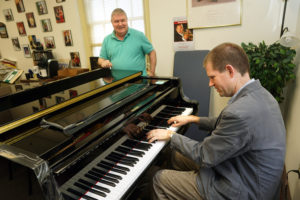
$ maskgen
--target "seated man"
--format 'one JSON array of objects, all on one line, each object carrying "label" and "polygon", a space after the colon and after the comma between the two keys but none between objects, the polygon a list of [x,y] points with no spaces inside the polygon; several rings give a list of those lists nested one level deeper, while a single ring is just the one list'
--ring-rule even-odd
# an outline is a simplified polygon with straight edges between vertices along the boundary
[{"label": "seated man", "polygon": [[190,123],[197,123],[201,129],[207,130],[212,133],[201,142],[193,140],[169,130],[157,129],[146,133],[150,143],[156,140],[171,140],[171,146],[175,153],[173,161],[175,170],[164,170],[158,171],[153,179],[154,199],[210,199],[217,200],[221,199],[240,200],[252,199],[273,200],[278,190],[283,169],[285,156],[285,127],[277,101],[266,89],[261,86],[259,80],[250,79],[248,57],[240,46],[230,43],[223,43],[209,52],[204,61],[204,65],[207,75],[210,79],[209,86],[214,87],[221,97],[231,97],[228,104],[217,118],[190,116],[174,116],[167,121],[174,126],[180,126]]}]

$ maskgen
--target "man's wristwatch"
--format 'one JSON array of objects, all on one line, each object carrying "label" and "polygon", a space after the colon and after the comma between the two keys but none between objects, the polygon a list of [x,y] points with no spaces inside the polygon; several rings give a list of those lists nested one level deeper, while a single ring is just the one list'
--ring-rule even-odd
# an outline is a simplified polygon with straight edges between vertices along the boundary
[{"label": "man's wristwatch", "polygon": [[172,138],[172,136],[177,132],[170,131],[169,133],[169,137]]}]

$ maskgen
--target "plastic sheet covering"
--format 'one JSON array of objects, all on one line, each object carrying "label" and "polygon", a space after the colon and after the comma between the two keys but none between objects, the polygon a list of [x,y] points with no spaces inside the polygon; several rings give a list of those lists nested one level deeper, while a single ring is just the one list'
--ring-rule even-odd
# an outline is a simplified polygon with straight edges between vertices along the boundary
[{"label": "plastic sheet covering", "polygon": [[57,185],[50,168],[49,167],[47,162],[36,155],[30,152],[25,151],[16,147],[4,144],[0,144],[0,156],[1,156],[11,161],[19,164],[32,170],[34,173],[43,193],[44,197],[44,199],[49,200],[63,200],[63,198],[59,190]]}]

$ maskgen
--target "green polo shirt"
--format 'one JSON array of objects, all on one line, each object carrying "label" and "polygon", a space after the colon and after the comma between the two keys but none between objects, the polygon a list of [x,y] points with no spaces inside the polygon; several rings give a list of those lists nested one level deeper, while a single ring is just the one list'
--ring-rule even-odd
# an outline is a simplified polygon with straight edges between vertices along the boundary
[{"label": "green polo shirt", "polygon": [[116,37],[114,32],[107,36],[105,38],[103,42],[100,54],[100,58],[108,60],[112,63],[112,68],[114,69],[129,70],[142,71],[144,76],[147,76],[146,70],[145,55],[150,53],[153,49],[152,45],[143,33],[135,29],[129,28],[124,40],[120,40]]}]

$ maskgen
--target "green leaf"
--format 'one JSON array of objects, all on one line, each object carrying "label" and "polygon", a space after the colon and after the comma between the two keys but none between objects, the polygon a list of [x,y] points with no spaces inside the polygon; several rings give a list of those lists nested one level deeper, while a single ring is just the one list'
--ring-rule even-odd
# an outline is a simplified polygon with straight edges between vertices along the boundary
[{"label": "green leaf", "polygon": [[242,43],[242,47],[245,51],[248,57],[250,65],[250,74],[252,78],[259,79],[262,85],[275,97],[278,102],[280,102],[284,99],[282,95],[282,91],[286,84],[286,81],[295,79],[295,68],[296,66],[293,62],[296,54],[295,50],[288,47],[285,47],[278,43],[268,45],[263,41],[256,45],[250,42],[248,44]]}]

